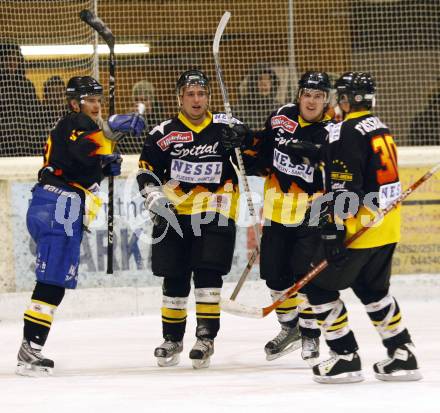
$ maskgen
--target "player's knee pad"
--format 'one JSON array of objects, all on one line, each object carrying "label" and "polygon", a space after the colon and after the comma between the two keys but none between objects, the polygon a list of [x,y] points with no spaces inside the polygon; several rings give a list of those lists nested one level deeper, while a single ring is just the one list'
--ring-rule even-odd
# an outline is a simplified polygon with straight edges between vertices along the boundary
[{"label": "player's knee pad", "polygon": [[350,329],[348,325],[348,315],[344,304],[339,298],[337,300],[323,304],[311,306],[314,314],[315,314],[319,326],[323,332],[326,340],[330,341],[339,339],[350,333]]},{"label": "player's knee pad", "polygon": [[[277,318],[280,323],[288,323],[293,321],[297,319],[298,315],[298,307],[302,300],[298,297],[298,293],[294,293],[286,300],[276,309]],[[288,289],[280,291],[276,290],[270,290],[271,298],[273,302],[277,301],[285,292]]]},{"label": "player's knee pad", "polygon": [[403,324],[402,326],[400,309],[398,304],[394,297],[388,294],[378,301],[365,305],[366,310],[373,324],[383,340],[396,336],[404,330]]},{"label": "player's knee pad", "polygon": [[164,296],[173,297],[188,297],[191,287],[191,274],[185,274],[180,277],[176,278],[172,277],[164,277],[163,281],[162,290]]},{"label": "player's knee pad", "polygon": [[223,280],[221,272],[210,270],[204,270],[198,269],[194,271],[194,285],[196,289],[201,288],[201,289],[206,288],[221,288],[223,285]]}]

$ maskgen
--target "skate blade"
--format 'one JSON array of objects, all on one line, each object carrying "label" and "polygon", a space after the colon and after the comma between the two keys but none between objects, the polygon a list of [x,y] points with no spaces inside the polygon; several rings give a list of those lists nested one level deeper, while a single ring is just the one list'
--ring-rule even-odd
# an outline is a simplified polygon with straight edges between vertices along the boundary
[{"label": "skate blade", "polygon": [[422,379],[423,377],[419,370],[417,369],[415,370],[402,370],[388,374],[382,373],[375,373],[375,377],[380,380],[385,381],[417,381]]},{"label": "skate blade", "polygon": [[364,379],[363,375],[361,371],[356,372],[352,372],[344,373],[334,376],[324,376],[314,375],[313,380],[318,383],[325,384],[351,383],[362,382]]},{"label": "skate blade", "polygon": [[278,353],[270,354],[266,353],[266,360],[268,361],[272,361],[281,357],[289,353],[298,349],[302,346],[301,340],[296,340],[298,341],[293,342],[289,345],[282,351]]},{"label": "skate blade", "polygon": [[53,375],[53,369],[48,367],[36,366],[34,366],[30,364],[24,363],[20,363],[20,361],[17,365],[15,373],[18,375],[30,377],[48,377]]},{"label": "skate blade", "polygon": [[209,357],[205,359],[193,359],[192,362],[192,367],[195,369],[199,369],[208,368],[210,365],[210,357]]},{"label": "skate blade", "polygon": [[176,354],[170,357],[157,357],[157,363],[159,367],[169,367],[177,365],[180,361],[180,355],[178,354]]},{"label": "skate blade", "polygon": [[319,363],[319,356],[315,357],[305,357],[307,358],[302,357],[305,362],[312,368]]}]

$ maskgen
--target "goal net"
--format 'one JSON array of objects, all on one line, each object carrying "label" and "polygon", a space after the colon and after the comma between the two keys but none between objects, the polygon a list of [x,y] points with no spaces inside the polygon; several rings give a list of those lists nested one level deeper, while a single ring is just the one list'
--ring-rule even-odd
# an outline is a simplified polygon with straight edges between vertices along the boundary
[{"label": "goal net", "polygon": [[[146,101],[148,127],[176,113],[175,83],[181,71],[198,66],[212,78],[213,93],[211,104],[213,110],[222,110],[222,99],[216,82],[212,52],[212,41],[219,20],[226,9],[233,14],[220,44],[222,67],[234,114],[254,127],[260,127],[264,119],[273,108],[294,99],[298,77],[306,70],[323,70],[335,77],[348,70],[370,71],[378,83],[376,111],[391,129],[400,145],[439,145],[440,137],[440,3],[436,0],[272,0],[200,1],[178,0],[54,0],[50,1],[24,0],[0,0],[0,157],[40,155],[48,133],[64,109],[63,88],[68,79],[75,75],[94,75],[107,89],[108,75],[108,58],[97,35],[79,19],[79,12],[86,8],[96,12],[115,34],[117,43],[116,110],[120,113],[134,110],[136,101]],[[130,139],[121,147],[124,153],[140,153],[142,140]]]}]

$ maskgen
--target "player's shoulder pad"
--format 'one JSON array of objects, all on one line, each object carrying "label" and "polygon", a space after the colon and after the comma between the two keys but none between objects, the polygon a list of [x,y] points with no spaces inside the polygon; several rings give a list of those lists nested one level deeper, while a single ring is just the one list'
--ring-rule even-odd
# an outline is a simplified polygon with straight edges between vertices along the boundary
[{"label": "player's shoulder pad", "polygon": [[99,129],[100,129],[97,123],[93,121],[93,119],[81,112],[71,112],[69,115],[72,122],[72,124],[73,128],[79,131],[95,131]]},{"label": "player's shoulder pad", "polygon": [[226,113],[214,113],[213,116],[213,123],[217,123],[230,124],[228,123],[232,122],[232,124],[241,124],[244,123],[236,118],[232,117],[231,116],[231,121],[228,120]]},{"label": "player's shoulder pad", "polygon": [[324,127],[329,131],[328,139],[328,143],[330,144],[340,139],[341,128],[343,124],[343,122],[338,122],[340,123],[330,123]]},{"label": "player's shoulder pad", "polygon": [[294,103],[289,103],[280,107],[276,112],[277,115],[281,113],[289,112],[289,113],[293,111],[294,112],[298,110],[297,107],[298,106]]},{"label": "player's shoulder pad", "polygon": [[158,133],[159,133],[162,135],[164,135],[166,126],[172,123],[174,119],[175,118],[171,118],[171,119],[166,120],[161,123],[153,128],[149,133],[149,135],[154,135]]}]

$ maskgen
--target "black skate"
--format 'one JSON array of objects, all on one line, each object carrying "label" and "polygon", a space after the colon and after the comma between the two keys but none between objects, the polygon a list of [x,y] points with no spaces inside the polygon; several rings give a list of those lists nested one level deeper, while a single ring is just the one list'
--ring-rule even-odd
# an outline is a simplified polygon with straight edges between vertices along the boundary
[{"label": "black skate", "polygon": [[36,377],[41,376],[47,376],[52,375],[54,366],[54,362],[51,360],[44,357],[41,353],[41,349],[37,349],[33,348],[27,340],[23,339],[21,346],[18,353],[17,359],[17,363],[16,374],[26,376]]},{"label": "black skate", "polygon": [[214,340],[206,338],[197,338],[197,340],[190,352],[189,357],[192,361],[193,368],[196,369],[207,368],[210,364],[210,357],[214,352]]},{"label": "black skate", "polygon": [[312,367],[317,364],[317,361],[319,357],[319,337],[311,338],[303,335],[301,338],[302,340],[302,348],[301,355],[303,360],[304,360]]},{"label": "black skate", "polygon": [[316,382],[328,384],[329,383],[350,383],[359,382],[364,380],[361,369],[361,364],[359,356],[356,352],[345,355],[341,355],[331,352],[332,357],[325,361],[321,362],[313,367],[313,371],[314,375],[313,378]]},{"label": "black skate", "polygon": [[410,344],[406,344],[394,350],[393,354],[389,354],[390,358],[387,359],[374,364],[375,377],[380,380],[387,381],[414,381],[422,379],[422,376],[419,370],[416,358],[413,352],[415,348]]},{"label": "black skate", "polygon": [[266,353],[266,360],[271,361],[300,348],[301,346],[301,337],[298,326],[292,327],[282,325],[282,328],[279,334],[265,345],[264,349]]},{"label": "black skate", "polygon": [[154,354],[157,359],[158,366],[163,367],[167,367],[177,365],[180,361],[180,354],[183,350],[183,341],[177,341],[165,340],[160,346],[155,349]]}]

